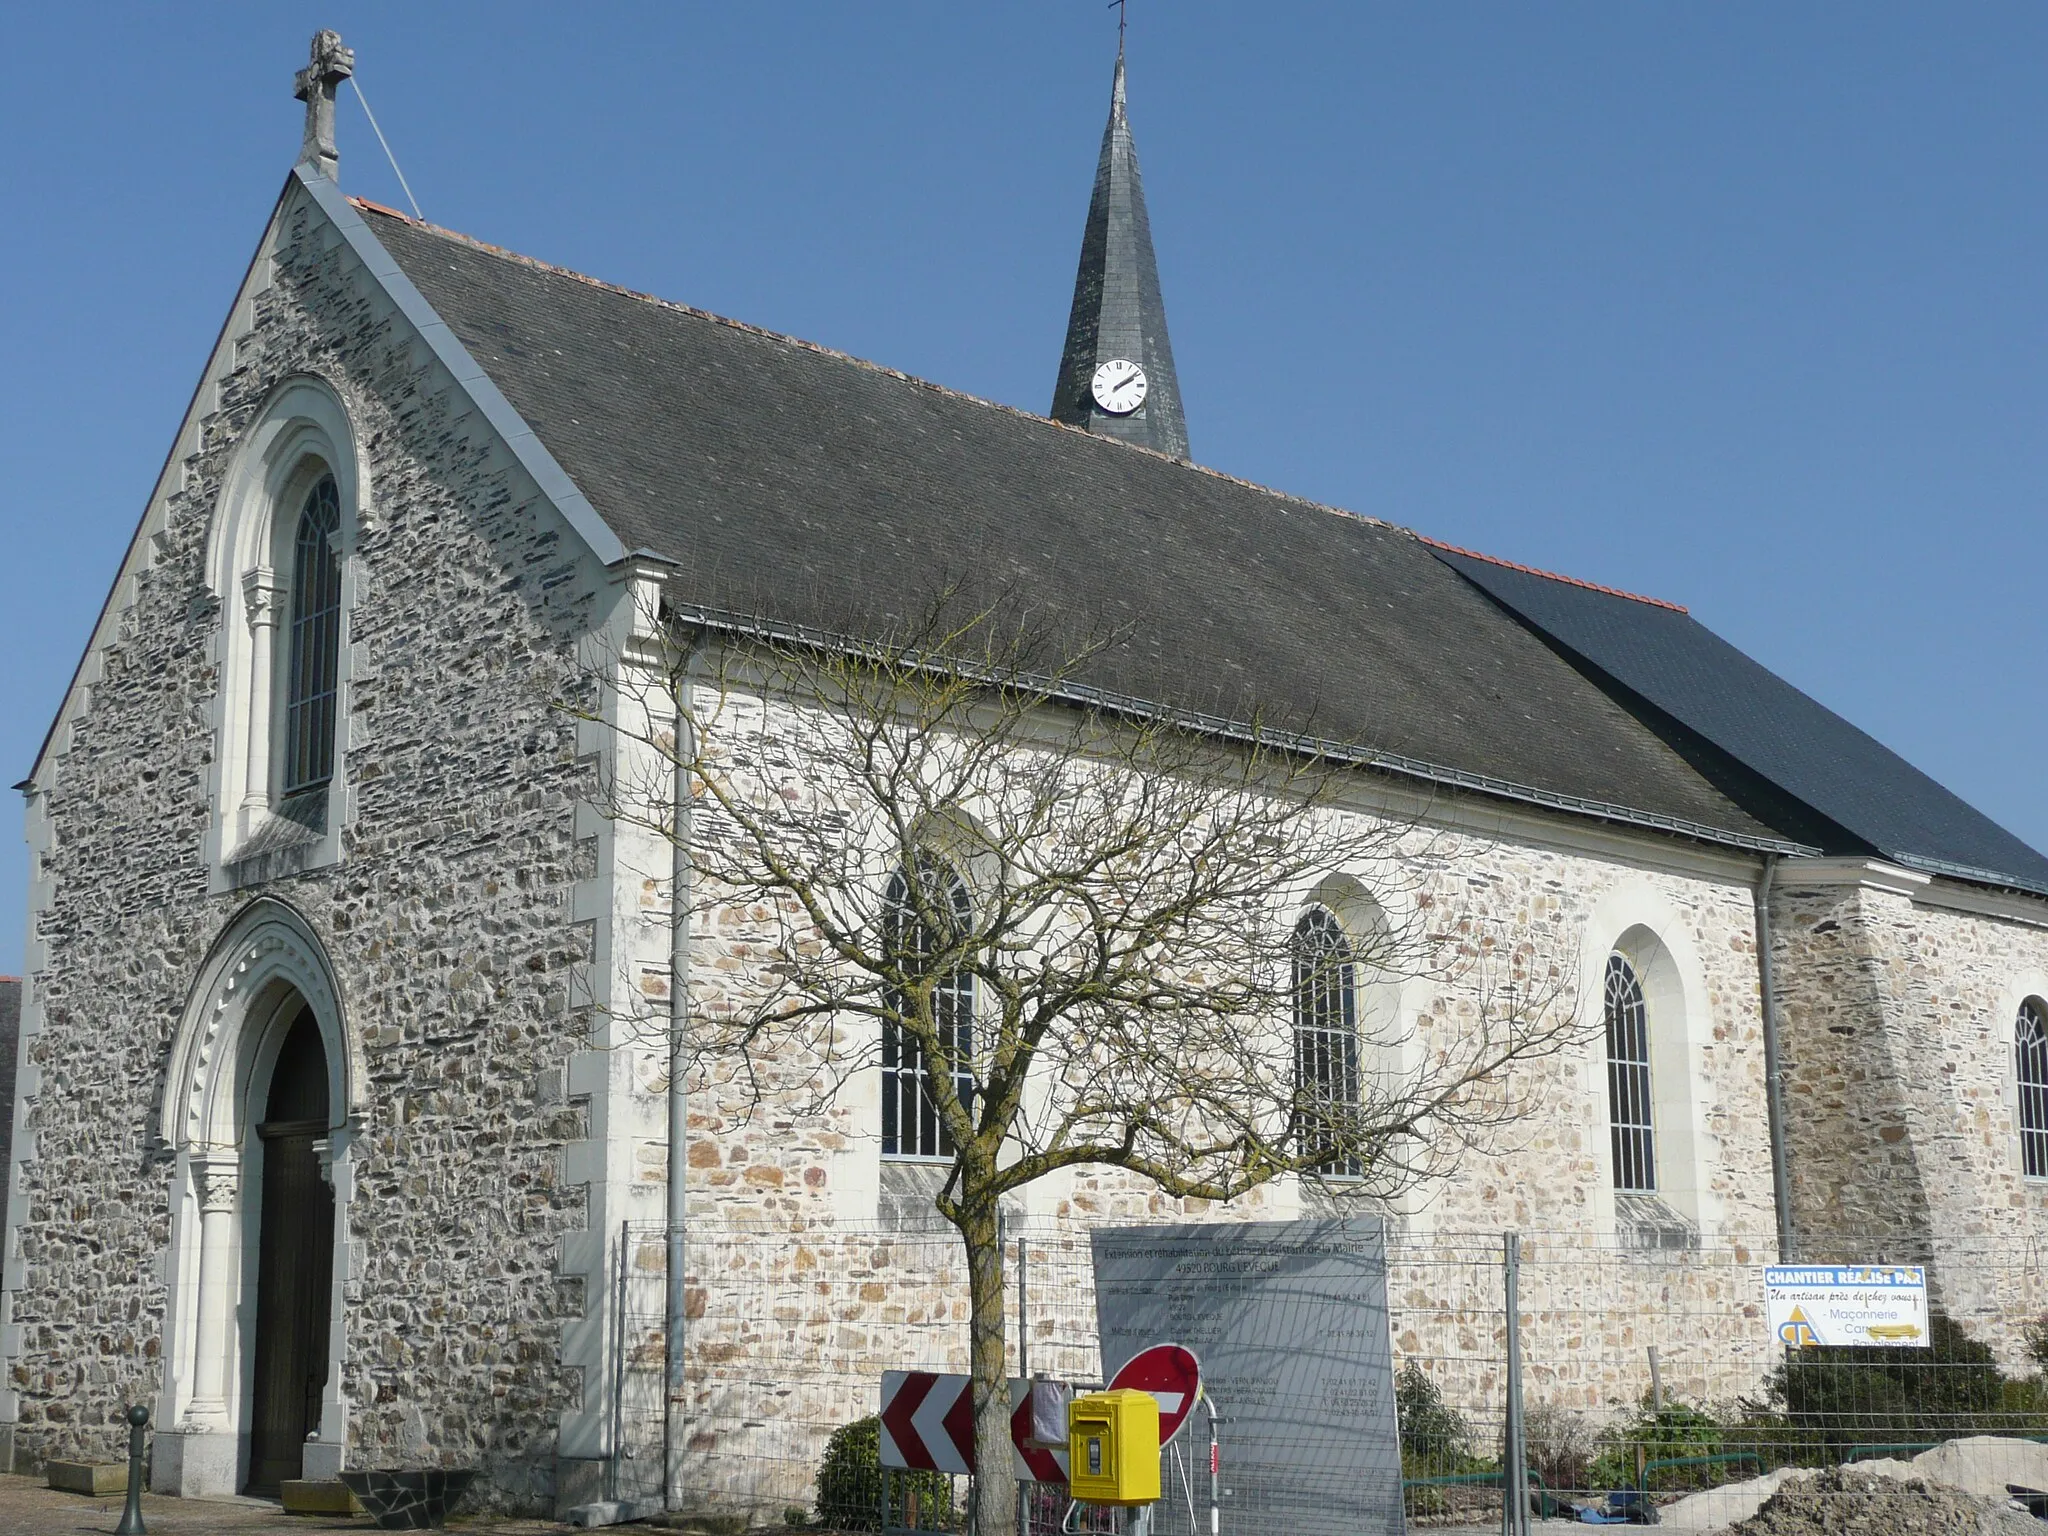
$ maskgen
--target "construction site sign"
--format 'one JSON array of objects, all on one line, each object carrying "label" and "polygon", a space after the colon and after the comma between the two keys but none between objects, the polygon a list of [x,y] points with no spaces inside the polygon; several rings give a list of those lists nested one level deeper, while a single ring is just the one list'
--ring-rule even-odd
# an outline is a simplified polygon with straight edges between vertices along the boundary
[{"label": "construction site sign", "polygon": [[1926,1273],[1920,1265],[1766,1265],[1764,1278],[1769,1325],[1780,1343],[1790,1347],[1839,1346],[1929,1347]]},{"label": "construction site sign", "polygon": [[[1102,1364],[1114,1374],[1135,1358],[1145,1378],[1128,1382],[1190,1407],[1196,1382],[1143,1368],[1158,1341],[1175,1340],[1189,1367],[1199,1357],[1199,1389],[1219,1428],[1218,1485],[1223,1530],[1283,1532],[1295,1536],[1396,1536],[1403,1530],[1403,1494],[1388,1310],[1386,1244],[1378,1219],[1356,1218],[1097,1228],[1090,1233]],[[1208,1523],[1198,1506],[1207,1495],[1207,1421],[1197,1418],[1194,1447],[1186,1436],[1163,1450],[1165,1496],[1153,1511],[1152,1536],[1199,1536]]]}]

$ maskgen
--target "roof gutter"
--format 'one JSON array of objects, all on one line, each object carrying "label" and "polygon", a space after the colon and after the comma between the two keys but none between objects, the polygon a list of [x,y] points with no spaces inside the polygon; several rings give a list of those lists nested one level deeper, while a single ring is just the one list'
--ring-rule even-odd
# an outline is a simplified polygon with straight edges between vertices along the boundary
[{"label": "roof gutter", "polygon": [[1903,853],[1886,854],[1893,862],[1926,874],[1948,877],[1992,888],[2038,897],[2048,896],[2048,883],[2035,882],[1978,866],[1968,865],[1926,856]]},{"label": "roof gutter", "polygon": [[[1032,687],[1050,700],[1136,719],[1158,720],[1216,739],[1273,748],[1313,759],[1376,770],[1430,784],[1755,853],[1779,856],[1818,856],[1822,850],[1804,844],[1717,828],[1680,818],[1538,788],[1333,739],[1272,730],[1205,712],[1175,709],[1157,702],[1075,683],[1025,677],[1000,678],[986,672],[987,682]],[[877,653],[882,648],[870,642],[805,626],[779,625],[714,609],[670,601],[667,612],[681,626],[752,639],[852,654]],[[974,678],[977,670],[935,654],[927,660],[911,656],[908,665]]]}]

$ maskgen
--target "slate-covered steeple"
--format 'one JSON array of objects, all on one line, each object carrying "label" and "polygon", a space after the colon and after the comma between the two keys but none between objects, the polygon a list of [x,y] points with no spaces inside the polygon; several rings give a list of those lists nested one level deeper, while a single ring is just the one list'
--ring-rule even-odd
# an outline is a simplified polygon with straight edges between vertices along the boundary
[{"label": "slate-covered steeple", "polygon": [[1136,152],[1126,112],[1124,56],[1120,38],[1109,119],[1105,130],[1081,251],[1068,330],[1050,415],[1056,420],[1184,458],[1189,456],[1188,438],[1168,332]]}]

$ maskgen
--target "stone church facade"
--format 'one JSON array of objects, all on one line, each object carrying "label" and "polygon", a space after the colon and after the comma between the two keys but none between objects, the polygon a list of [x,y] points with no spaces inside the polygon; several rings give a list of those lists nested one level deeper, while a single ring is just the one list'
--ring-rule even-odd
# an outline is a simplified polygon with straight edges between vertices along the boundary
[{"label": "stone church facade", "polygon": [[[1933,1262],[1957,1315],[2004,1304],[1940,1270],[1947,1239],[2048,1234],[2048,1092],[2028,1074],[2048,992],[2048,861],[1726,649],[1677,610],[1433,546],[1406,531],[1251,488],[1191,465],[1119,71],[1051,421],[530,262],[342,196],[333,175],[331,96],[349,61],[329,40],[301,78],[309,132],[27,789],[32,892],[0,1322],[0,1429],[11,1465],[113,1453],[127,1403],[153,1408],[155,1487],[206,1496],[364,1465],[478,1465],[495,1507],[544,1510],[589,1498],[606,1446],[604,1380],[616,1327],[608,1283],[620,1222],[660,1220],[668,1174],[660,1054],[622,1026],[668,996],[667,854],[605,818],[597,787],[614,743],[587,719],[660,606],[849,632],[853,592],[976,554],[1049,593],[1099,567],[1125,593],[1141,567],[1223,633],[1208,678],[1240,668],[1263,697],[1356,699],[1398,736],[1359,775],[1359,815],[1409,818],[1418,830],[1406,899],[1459,911],[1584,978],[1585,1047],[1525,1069],[1532,1112],[1507,1149],[1405,1199],[1393,1216],[1411,1235],[1518,1227],[1639,1235],[1649,1248],[1805,1234],[1816,1257],[1843,1233]],[[895,1219],[929,1191],[925,1166],[881,1154],[879,1079],[862,1078],[819,1116],[730,1126],[710,1101],[687,1151],[693,1222],[785,1222],[793,1234]],[[1049,1223],[1170,1218],[1178,1209],[1119,1177],[1084,1170],[1032,1188],[1027,1214]],[[1643,1187],[1616,1132],[1614,1007],[1647,1019],[1640,1065],[1663,1178]],[[748,985],[745,913],[720,913],[690,933],[690,1009]],[[1329,571],[1371,587],[1330,647],[1287,602]],[[1387,1003],[1423,1030],[1456,1031],[1473,998],[1407,983]],[[1284,1183],[1211,1218],[1299,1214],[1304,1197]],[[1172,704],[1172,683],[1135,660],[1109,683]],[[803,761],[797,716],[760,750]],[[1355,670],[1289,670],[1316,648]],[[1777,727],[1759,744],[1738,723],[1759,710]],[[1618,956],[1636,991],[1602,994]],[[1067,539],[1073,566],[1031,562]]]}]

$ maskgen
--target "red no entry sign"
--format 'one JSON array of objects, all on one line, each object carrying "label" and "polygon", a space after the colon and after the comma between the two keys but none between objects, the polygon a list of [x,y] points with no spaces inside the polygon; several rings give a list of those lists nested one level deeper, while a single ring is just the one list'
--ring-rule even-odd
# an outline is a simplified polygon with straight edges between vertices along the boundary
[{"label": "red no entry sign", "polygon": [[1126,1388],[1145,1391],[1154,1396],[1160,1403],[1160,1440],[1163,1447],[1178,1433],[1201,1395],[1200,1364],[1192,1351],[1175,1343],[1146,1348],[1123,1365],[1108,1384],[1110,1390]]}]

